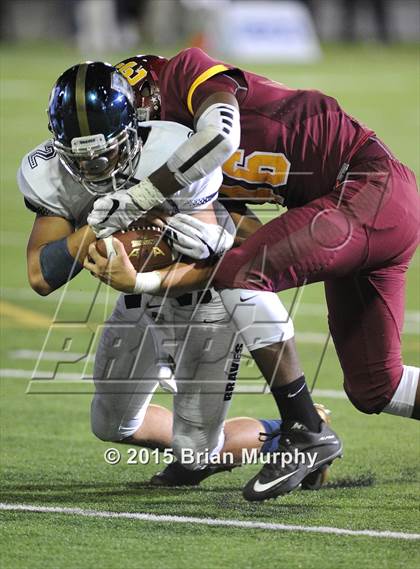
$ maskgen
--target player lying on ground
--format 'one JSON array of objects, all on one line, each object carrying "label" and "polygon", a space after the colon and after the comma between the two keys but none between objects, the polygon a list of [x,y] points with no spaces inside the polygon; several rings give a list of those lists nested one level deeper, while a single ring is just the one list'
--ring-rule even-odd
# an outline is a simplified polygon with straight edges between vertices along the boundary
[{"label": "player lying on ground", "polygon": [[[215,270],[184,267],[166,279],[167,271],[161,272],[162,286],[151,290],[161,292],[172,286],[172,291],[207,286],[211,277],[231,315],[245,291],[278,291],[324,280],[329,314],[329,326],[344,375],[344,387],[350,399],[359,410],[368,413],[387,413],[416,418],[420,417],[419,368],[402,365],[400,340],[404,311],[405,272],[418,242],[419,205],[414,174],[396,159],[372,131],[344,112],[335,100],[317,91],[292,89],[259,76],[214,60],[198,49],[187,49],[163,65],[159,78],[163,120],[172,119],[195,129],[196,133],[175,152],[166,163],[141,184],[128,191],[130,202],[144,212],[187,183],[197,180],[223,164],[224,180],[222,189],[227,195],[250,199],[271,193],[289,209],[286,213],[261,228],[241,246],[228,252]],[[292,448],[318,447],[321,438],[315,426],[306,423],[301,411],[311,405],[303,382],[284,385],[274,379],[272,391],[283,417],[292,419],[283,422],[279,451],[285,452]],[[260,500],[281,494],[298,484],[305,474],[305,466],[293,464],[284,468],[272,464],[267,466],[245,487],[244,496],[251,500]],[[108,201],[98,200],[89,221],[97,233],[107,226],[122,227],[129,221],[124,202],[110,215]],[[177,230],[197,241],[210,230],[183,216],[173,223]],[[142,70],[127,64],[120,69],[133,82],[142,74]],[[272,377],[272,360],[258,362],[266,377]],[[137,287],[150,283],[149,275],[140,275]],[[331,454],[337,441],[331,439]]]},{"label": "player lying on ground", "polygon": [[[239,418],[224,422],[232,394],[232,365],[237,373],[242,343],[232,329],[217,293],[210,289],[199,302],[195,295],[164,301],[146,295],[121,295],[101,338],[95,361],[95,394],[92,404],[92,430],[100,439],[161,448],[173,447],[179,457],[183,448],[192,449],[194,458],[200,452],[233,452],[235,462],[240,462],[243,448],[269,451],[276,446],[280,421]],[[171,123],[149,123],[137,128],[130,85],[110,66],[98,63],[77,65],[65,72],[54,86],[49,108],[49,116],[54,140],[45,142],[24,157],[17,178],[27,206],[36,216],[28,246],[28,273],[31,286],[43,296],[60,287],[82,270],[78,258],[83,258],[96,237],[86,224],[86,218],[97,196],[112,189],[113,185],[130,186],[162,164],[191,134],[190,129]],[[179,210],[196,215],[214,215],[213,207],[222,175],[217,171],[184,189],[175,196]],[[210,468],[189,471],[176,465],[166,470],[166,476],[154,479],[156,483],[196,484],[218,469]],[[176,364],[177,392],[174,401],[174,414],[162,407],[149,403],[159,383],[174,385],[167,379],[173,360]],[[293,326],[286,316],[281,323],[269,328],[268,337],[293,336]],[[307,477],[305,485],[310,488],[322,478],[316,473]],[[201,459],[189,463],[189,468],[201,468],[206,462]],[[209,338],[213,343],[212,352],[203,352],[203,347]],[[81,82],[83,105],[77,102]],[[269,435],[265,442],[258,437],[261,431]],[[182,345],[182,358],[175,350]],[[94,247],[90,251],[94,258],[98,256]],[[88,123],[90,134],[82,130]],[[163,346],[168,340],[173,350]],[[283,315],[284,309],[279,302],[277,306]],[[117,253],[122,252],[115,241]],[[88,100],[97,102],[89,107]],[[261,336],[261,326],[256,332]],[[194,334],[186,335],[193,328]]]}]

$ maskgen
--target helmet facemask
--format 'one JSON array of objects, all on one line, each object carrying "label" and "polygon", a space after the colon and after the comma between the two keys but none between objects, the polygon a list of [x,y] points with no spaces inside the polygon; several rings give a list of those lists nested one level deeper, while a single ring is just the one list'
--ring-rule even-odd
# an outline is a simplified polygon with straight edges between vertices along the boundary
[{"label": "helmet facemask", "polygon": [[62,164],[75,180],[81,184],[88,191],[93,194],[102,194],[112,191],[116,191],[123,188],[134,174],[140,157],[142,143],[135,128],[127,127],[116,136],[106,140],[104,135],[100,134],[78,137],[72,139],[70,148],[55,140],[53,143]]},{"label": "helmet facemask", "polygon": [[160,96],[160,91],[156,83],[151,84],[149,81],[144,81],[140,91],[137,97],[137,109],[136,111],[139,122],[154,120],[160,120],[161,99]]}]

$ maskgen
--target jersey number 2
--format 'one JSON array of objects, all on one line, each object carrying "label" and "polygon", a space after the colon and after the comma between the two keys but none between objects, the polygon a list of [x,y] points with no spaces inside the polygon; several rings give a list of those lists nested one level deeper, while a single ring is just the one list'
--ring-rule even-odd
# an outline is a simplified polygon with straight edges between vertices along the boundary
[{"label": "jersey number 2", "polygon": [[28,159],[31,170],[38,166],[37,158],[41,158],[43,160],[50,160],[55,156],[56,152],[51,142],[44,145],[44,149],[39,148],[30,154],[29,153]]}]

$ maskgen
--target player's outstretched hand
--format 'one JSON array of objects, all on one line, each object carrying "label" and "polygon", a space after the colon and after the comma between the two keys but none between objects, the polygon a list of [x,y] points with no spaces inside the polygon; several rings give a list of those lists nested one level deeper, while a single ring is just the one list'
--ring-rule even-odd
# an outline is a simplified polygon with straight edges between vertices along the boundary
[{"label": "player's outstretched hand", "polygon": [[204,222],[195,217],[181,213],[167,219],[167,223],[171,231],[170,236],[173,242],[173,248],[180,253],[194,259],[205,259],[213,255],[220,255],[232,247],[234,240],[234,236],[227,231],[221,226]]},{"label": "player's outstretched hand", "polygon": [[89,270],[93,276],[115,289],[127,293],[132,293],[135,287],[137,274],[133,266],[130,261],[122,243],[118,239],[112,238],[113,251],[108,258],[104,257],[97,251],[95,242],[89,246],[89,252],[84,261],[84,265],[85,269]]},{"label": "player's outstretched hand", "polygon": [[132,222],[137,220],[144,213],[133,200],[130,194],[124,191],[119,191],[95,200],[93,208],[86,220],[98,239],[107,237],[119,230],[127,228]]}]

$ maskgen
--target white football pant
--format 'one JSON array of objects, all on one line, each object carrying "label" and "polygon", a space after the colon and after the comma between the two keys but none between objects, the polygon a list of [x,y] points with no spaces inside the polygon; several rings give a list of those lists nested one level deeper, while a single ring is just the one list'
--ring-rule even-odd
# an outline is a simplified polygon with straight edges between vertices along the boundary
[{"label": "white football pant", "polygon": [[173,448],[175,456],[182,461],[184,449],[195,459],[186,466],[192,469],[199,468],[205,464],[204,453],[210,454],[218,452],[224,444],[223,426],[229,407],[240,359],[241,340],[231,326],[218,294],[213,290],[207,292],[203,300],[210,301],[197,307],[198,292],[175,299],[167,299],[160,308],[161,298],[142,295],[141,307],[126,308],[125,295],[121,295],[111,316],[105,326],[96,355],[94,372],[95,390],[91,411],[92,432],[102,440],[118,442],[134,434],[142,424],[148,406],[159,383],[157,379],[161,366],[174,365],[177,391],[174,397]]}]

